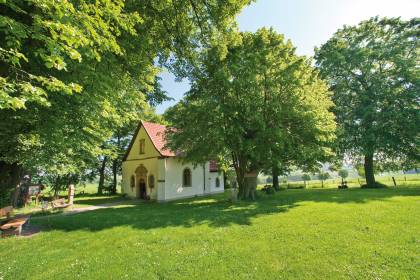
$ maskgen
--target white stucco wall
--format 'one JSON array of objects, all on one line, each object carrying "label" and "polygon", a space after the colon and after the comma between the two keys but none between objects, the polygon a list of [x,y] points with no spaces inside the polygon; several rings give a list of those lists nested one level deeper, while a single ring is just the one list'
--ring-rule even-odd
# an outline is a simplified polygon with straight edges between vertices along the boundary
[{"label": "white stucco wall", "polygon": [[158,172],[157,181],[157,200],[160,201],[165,201],[166,197],[165,196],[165,189],[166,169],[166,160],[165,158],[161,158],[157,160],[157,174]]},{"label": "white stucco wall", "polygon": [[[197,166],[196,168],[191,164],[183,164],[176,158],[167,158],[166,161],[165,191],[165,200],[171,200],[180,198],[185,197],[190,197],[198,195],[203,195],[204,193],[203,170],[202,166]],[[191,187],[182,187],[182,177],[184,168],[190,168],[191,172]]]},{"label": "white stucco wall", "polygon": [[[192,163],[183,164],[176,158],[167,158],[166,161],[165,190],[165,200],[171,200],[188,197],[198,196],[213,193],[224,192],[224,185],[222,173],[213,172],[209,172],[209,163],[206,164],[204,170],[202,165],[198,165],[195,169]],[[182,182],[183,170],[186,168],[190,168],[192,175],[192,180],[191,187],[183,187]],[[216,188],[216,177],[219,177],[220,181],[220,187]]]},{"label": "white stucco wall", "polygon": [[[146,186],[147,193],[152,200],[165,201],[188,197],[220,192],[224,192],[224,185],[222,173],[214,172],[209,172],[209,163],[206,163],[203,171],[203,165],[198,165],[195,169],[192,164],[183,164],[176,157],[162,158],[154,146],[143,127],[142,127],[136,136],[131,149],[126,160],[122,165],[122,192],[133,198],[137,196],[138,181],[135,182],[135,187],[131,189],[131,176],[135,174],[136,169],[142,164],[147,170],[147,178],[152,174],[155,178],[155,186],[152,190],[147,179]],[[191,171],[192,175],[191,187],[183,187],[182,182],[183,170],[188,167]],[[145,154],[139,154],[139,143],[141,139],[145,139]],[[220,187],[216,188],[216,178],[219,177],[220,183]]]},{"label": "white stucco wall", "polygon": [[[207,189],[209,193],[214,193],[223,192],[224,190],[224,182],[223,173],[221,172],[210,172],[209,169],[209,163],[207,163],[206,166],[206,180],[207,178],[206,189]],[[220,187],[216,187],[216,178],[219,178],[220,182]]]}]

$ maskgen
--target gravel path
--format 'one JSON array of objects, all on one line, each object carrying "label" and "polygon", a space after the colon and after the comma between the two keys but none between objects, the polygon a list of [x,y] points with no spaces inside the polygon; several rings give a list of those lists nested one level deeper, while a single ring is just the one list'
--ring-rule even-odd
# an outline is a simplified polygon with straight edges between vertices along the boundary
[{"label": "gravel path", "polygon": [[48,215],[42,216],[36,216],[30,218],[32,219],[43,219],[58,216],[67,216],[90,211],[109,208],[120,205],[132,205],[133,203],[137,203],[137,201],[123,200],[122,201],[112,202],[113,203],[108,203],[92,206],[76,208],[67,210],[60,213],[56,213]]}]

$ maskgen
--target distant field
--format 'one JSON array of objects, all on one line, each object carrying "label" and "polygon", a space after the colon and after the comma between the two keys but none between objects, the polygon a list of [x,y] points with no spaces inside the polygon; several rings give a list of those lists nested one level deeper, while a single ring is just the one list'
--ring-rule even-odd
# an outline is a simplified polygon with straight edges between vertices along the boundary
[{"label": "distant field", "polygon": [[[408,174],[406,175],[396,175],[395,178],[398,187],[411,187],[420,186],[420,174]],[[393,176],[387,175],[385,176],[376,176],[377,181],[386,185],[390,187],[395,187],[393,182],[392,177]],[[340,183],[341,185],[341,178],[336,178],[332,179],[324,180],[324,188],[337,188]],[[349,187],[360,187],[361,184],[365,184],[365,180],[361,178],[352,178],[344,180],[347,181]],[[286,182],[288,183],[280,182],[280,183],[283,188],[289,186],[293,187],[304,186],[304,181],[298,181],[296,182]],[[306,187],[309,188],[321,188],[322,185],[320,180],[312,180],[307,182]]]}]

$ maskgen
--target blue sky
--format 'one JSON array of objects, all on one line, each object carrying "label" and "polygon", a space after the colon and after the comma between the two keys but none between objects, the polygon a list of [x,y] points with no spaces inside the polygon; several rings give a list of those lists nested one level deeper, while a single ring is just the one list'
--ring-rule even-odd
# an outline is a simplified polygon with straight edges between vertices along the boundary
[{"label": "blue sky", "polygon": [[[354,25],[365,19],[375,16],[401,17],[407,19],[420,16],[420,0],[400,0],[396,1],[384,0],[266,0],[259,0],[246,7],[237,17],[239,27],[241,31],[255,31],[262,27],[272,27],[278,32],[283,34],[297,46],[297,53],[303,55],[313,55],[314,46],[319,46],[330,38],[335,31],[345,25]],[[157,107],[157,113],[163,113],[166,108],[175,104],[189,88],[188,82],[175,82],[173,76],[169,73],[162,73],[162,86],[175,101],[165,102]]]}]

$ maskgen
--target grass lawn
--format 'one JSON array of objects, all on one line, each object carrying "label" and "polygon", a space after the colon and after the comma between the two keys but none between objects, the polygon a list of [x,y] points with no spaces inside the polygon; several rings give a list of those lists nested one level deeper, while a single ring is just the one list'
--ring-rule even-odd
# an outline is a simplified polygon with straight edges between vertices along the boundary
[{"label": "grass lawn", "polygon": [[45,227],[41,233],[31,238],[10,238],[0,240],[0,279],[211,279],[420,279],[420,187],[390,189],[355,189],[343,190],[323,189],[285,190],[272,195],[261,194],[257,202],[240,202],[233,205],[227,201],[228,194],[185,200],[162,204],[156,203],[133,203],[109,209],[102,209],[71,216],[58,216],[47,219],[33,219],[32,223]]}]

